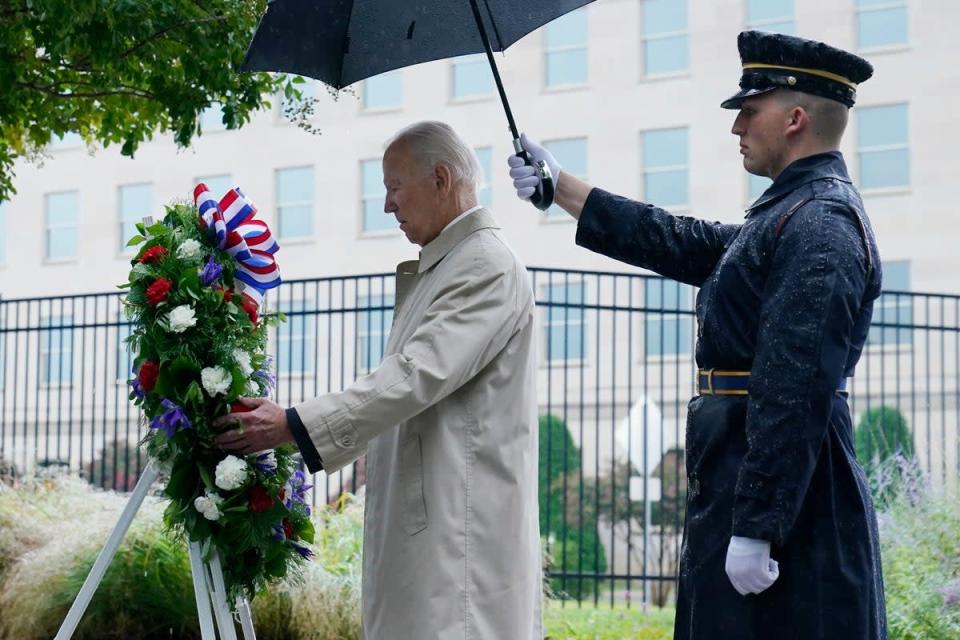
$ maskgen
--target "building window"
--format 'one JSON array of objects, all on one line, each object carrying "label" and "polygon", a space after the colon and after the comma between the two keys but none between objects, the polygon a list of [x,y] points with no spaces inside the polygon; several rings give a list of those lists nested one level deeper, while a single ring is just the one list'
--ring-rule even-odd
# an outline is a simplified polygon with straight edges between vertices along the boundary
[{"label": "building window", "polygon": [[313,167],[279,169],[276,172],[277,214],[279,222],[279,238],[284,239],[310,237],[313,233],[313,212],[314,186]]},{"label": "building window", "polygon": [[207,186],[208,190],[218,201],[225,196],[227,192],[235,186],[232,181],[232,176],[228,174],[221,175],[207,176],[196,178],[194,182],[195,185],[203,183]]},{"label": "building window", "polygon": [[908,293],[911,289],[910,280],[910,261],[893,261],[882,263],[883,294],[875,301],[871,327],[868,336],[868,345],[911,345],[913,341],[913,331],[910,327],[913,322],[913,307],[912,296]]},{"label": "building window", "polygon": [[276,370],[279,375],[289,374],[300,375],[314,371],[314,350],[316,326],[316,311],[312,302],[301,300],[281,301],[277,309],[286,315],[286,321],[277,327],[277,351]]},{"label": "building window", "polygon": [[221,103],[213,103],[201,112],[200,117],[200,125],[201,133],[206,132],[223,130],[226,128],[223,119],[223,112]]},{"label": "building window", "polygon": [[795,35],[795,13],[794,0],[747,0],[746,9],[747,13],[746,20],[746,28]]},{"label": "building window", "polygon": [[72,383],[73,377],[73,333],[72,328],[67,328],[73,324],[73,316],[47,316],[41,318],[40,326],[44,328],[40,331],[40,378],[46,385],[64,385]]},{"label": "building window", "polygon": [[857,23],[858,43],[859,49],[866,49],[902,45],[908,43],[907,22],[907,4],[905,0],[857,0]]},{"label": "building window", "polygon": [[53,260],[75,258],[77,254],[77,245],[79,201],[79,195],[76,191],[59,193],[46,194],[46,227],[45,231],[46,243],[46,258]]},{"label": "building window", "polygon": [[583,307],[585,300],[585,282],[576,282],[544,286],[543,302],[546,306],[544,331],[545,339],[544,353],[547,362],[552,363],[585,360],[586,353],[585,311]]},{"label": "building window", "polygon": [[378,295],[359,297],[358,303],[359,312],[357,318],[358,353],[359,357],[358,371],[366,372],[378,367],[383,357],[385,347],[393,321],[394,294],[382,293]]},{"label": "building window", "polygon": [[681,72],[689,68],[688,19],[687,0],[643,0],[642,5],[642,33],[643,71],[646,76]]},{"label": "building window", "polygon": [[566,14],[547,24],[544,34],[545,69],[545,86],[550,87],[573,86],[586,84],[588,79],[588,57],[587,52],[588,32],[587,9],[582,8]]},{"label": "building window", "polygon": [[747,182],[748,194],[748,200],[752,202],[758,199],[770,186],[773,182],[770,178],[747,173],[748,178]]},{"label": "building window", "polygon": [[886,106],[863,107],[858,110],[858,155],[860,188],[865,189],[900,187],[908,186],[910,182],[910,168],[908,140],[908,112],[906,103]]},{"label": "building window", "polygon": [[119,209],[119,249],[121,253],[129,253],[133,248],[126,246],[129,239],[138,234],[135,224],[142,221],[144,217],[153,216],[152,205],[153,194],[152,185],[148,184],[122,185],[118,189]]},{"label": "building window", "polygon": [[375,110],[397,108],[401,106],[403,98],[402,89],[402,78],[400,70],[396,70],[365,79],[363,87],[363,108],[367,110]]},{"label": "building window", "polygon": [[[562,167],[562,171],[583,180],[587,180],[587,138],[580,137],[560,140],[545,141],[543,146],[553,155]],[[563,218],[568,214],[555,203],[544,214],[549,218]]]},{"label": "building window", "polygon": [[661,207],[689,205],[688,173],[688,129],[684,127],[643,132],[641,136],[643,185],[643,200]]},{"label": "building window", "polygon": [[689,355],[692,348],[693,326],[695,320],[692,313],[694,298],[693,288],[675,281],[659,278],[645,280],[645,306],[647,310],[645,321],[645,350],[647,357]]},{"label": "building window", "polygon": [[385,197],[386,193],[383,181],[382,159],[361,161],[361,208],[363,215],[363,232],[369,232],[388,231],[396,229],[396,221],[393,216],[385,213]]},{"label": "building window", "polygon": [[481,172],[479,183],[477,187],[477,196],[478,204],[487,208],[491,207],[492,200],[492,196],[490,184],[490,179],[492,168],[492,147],[482,147],[474,149],[480,166]]},{"label": "building window", "polygon": [[485,54],[458,57],[452,63],[452,98],[457,99],[465,99],[485,97],[492,95],[494,90],[494,83],[491,71]]}]

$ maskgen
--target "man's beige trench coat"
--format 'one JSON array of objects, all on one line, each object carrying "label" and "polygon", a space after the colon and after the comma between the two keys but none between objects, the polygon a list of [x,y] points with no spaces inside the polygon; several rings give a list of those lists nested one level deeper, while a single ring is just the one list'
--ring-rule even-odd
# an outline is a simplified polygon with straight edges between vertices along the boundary
[{"label": "man's beige trench coat", "polygon": [[525,640],[541,638],[541,572],[537,492],[536,354],[534,299],[526,270],[503,240],[490,213],[482,208],[449,226],[420,252],[420,260],[400,264],[397,270],[395,319],[380,367],[342,392],[325,395],[295,407],[327,470],[332,473],[367,452],[367,476],[363,568],[363,624],[365,640]]}]

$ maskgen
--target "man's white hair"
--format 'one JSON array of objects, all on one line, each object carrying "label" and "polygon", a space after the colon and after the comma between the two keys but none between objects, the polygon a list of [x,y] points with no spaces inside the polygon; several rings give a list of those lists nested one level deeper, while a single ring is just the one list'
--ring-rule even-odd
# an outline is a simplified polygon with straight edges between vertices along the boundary
[{"label": "man's white hair", "polygon": [[475,152],[452,127],[445,123],[437,121],[422,121],[403,128],[388,141],[386,149],[399,142],[409,143],[413,155],[420,168],[426,173],[430,172],[439,162],[449,167],[455,181],[470,185],[475,189],[479,185],[481,177],[481,169]]}]

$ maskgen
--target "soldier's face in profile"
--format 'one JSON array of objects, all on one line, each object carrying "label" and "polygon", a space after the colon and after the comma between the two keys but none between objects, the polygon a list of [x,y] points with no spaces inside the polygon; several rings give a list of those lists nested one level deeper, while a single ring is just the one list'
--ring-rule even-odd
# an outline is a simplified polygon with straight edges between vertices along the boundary
[{"label": "soldier's face in profile", "polygon": [[777,99],[776,90],[763,94],[749,97],[744,100],[732,128],[732,133],[739,137],[744,168],[750,173],[775,179],[784,166],[784,160],[787,150],[787,128],[790,122],[789,110]]}]

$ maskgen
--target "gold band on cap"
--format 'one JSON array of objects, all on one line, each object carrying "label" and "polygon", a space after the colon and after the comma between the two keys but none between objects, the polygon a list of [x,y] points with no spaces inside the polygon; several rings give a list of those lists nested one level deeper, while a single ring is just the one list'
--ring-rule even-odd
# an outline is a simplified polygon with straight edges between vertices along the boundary
[{"label": "gold band on cap", "polygon": [[800,72],[821,77],[835,81],[848,86],[853,89],[857,89],[857,84],[842,76],[825,71],[816,69],[797,67],[759,63],[747,63],[742,65],[744,70],[753,69],[768,69]]}]

